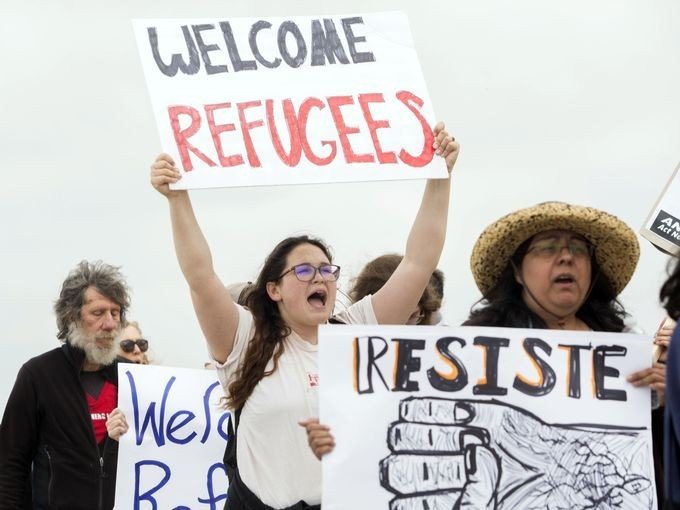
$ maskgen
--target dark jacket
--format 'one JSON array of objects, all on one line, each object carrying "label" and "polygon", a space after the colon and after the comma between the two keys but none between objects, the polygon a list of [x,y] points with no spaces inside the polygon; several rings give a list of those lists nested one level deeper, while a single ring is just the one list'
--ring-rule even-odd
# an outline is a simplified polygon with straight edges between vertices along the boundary
[{"label": "dark jacket", "polygon": [[680,327],[676,327],[673,334],[667,357],[666,402],[665,429],[665,484],[666,496],[670,503],[669,508],[680,508]]},{"label": "dark jacket", "polygon": [[[0,428],[0,509],[107,510],[113,509],[118,443],[107,438],[97,446],[85,393],[80,383],[80,371],[85,355],[82,350],[65,344],[60,347],[31,359],[21,367],[8,400]],[[103,369],[104,377],[117,387],[117,362]],[[33,507],[30,502],[31,496],[27,491],[32,491]]]}]

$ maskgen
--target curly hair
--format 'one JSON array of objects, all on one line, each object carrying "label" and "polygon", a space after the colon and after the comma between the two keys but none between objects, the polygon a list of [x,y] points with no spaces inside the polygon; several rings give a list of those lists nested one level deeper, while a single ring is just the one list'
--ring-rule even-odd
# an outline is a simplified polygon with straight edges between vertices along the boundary
[{"label": "curly hair", "polygon": [[[526,328],[530,327],[547,329],[547,324],[543,319],[529,309],[522,296],[522,285],[515,280],[515,267],[519,267],[528,249],[531,239],[528,239],[517,249],[510,262],[502,272],[496,285],[481,299],[473,304],[468,318],[462,325],[467,326],[484,326]],[[594,331],[621,332],[625,327],[624,318],[627,314],[617,299],[612,285],[600,270],[596,260],[592,256],[591,261],[592,288],[586,300],[575,315]]]},{"label": "curly hair", "polygon": [[120,267],[110,265],[100,261],[90,262],[83,260],[71,271],[63,282],[60,294],[54,305],[58,330],[57,338],[63,341],[67,340],[70,325],[80,320],[80,312],[84,302],[85,291],[92,286],[100,293],[113,301],[120,306],[120,316],[121,324],[125,324],[125,314],[130,305],[129,290],[124,278],[120,271]]},{"label": "curly hair", "polygon": [[[398,254],[385,254],[374,259],[368,262],[361,271],[358,276],[353,279],[353,285],[349,292],[349,297],[354,304],[366,296],[374,294],[379,291],[391,276],[404,257]],[[441,271],[437,270],[440,274],[436,276],[433,274],[429,284],[424,291],[418,303],[419,308],[422,310],[423,316],[422,323],[428,324],[433,313],[437,311],[441,307],[442,301],[441,295],[435,287],[439,282],[434,282],[434,280],[440,277],[443,284],[443,275]]]},{"label": "curly hair", "polygon": [[[301,236],[289,237],[280,242],[267,257],[257,279],[250,287],[244,304],[253,314],[255,333],[247,347],[242,361],[233,381],[228,388],[228,395],[221,400],[224,406],[233,409],[238,409],[245,403],[260,380],[270,375],[277,369],[278,360],[283,352],[285,339],[291,334],[291,330],[281,315],[277,303],[270,298],[267,289],[267,282],[276,282],[285,270],[288,256],[298,245],[310,244],[319,248],[332,263],[332,256],[329,248],[322,240],[303,235]],[[274,362],[271,370],[265,370],[270,359]]]},{"label": "curly hair", "polygon": [[445,277],[443,273],[440,269],[436,269],[432,274],[430,281],[431,288],[434,292],[435,296],[439,298],[440,301],[443,300],[444,292]]},{"label": "curly hair", "polygon": [[662,286],[660,293],[660,299],[669,316],[673,319],[677,321],[680,319],[680,261],[677,257],[669,260],[668,268],[669,276]]}]

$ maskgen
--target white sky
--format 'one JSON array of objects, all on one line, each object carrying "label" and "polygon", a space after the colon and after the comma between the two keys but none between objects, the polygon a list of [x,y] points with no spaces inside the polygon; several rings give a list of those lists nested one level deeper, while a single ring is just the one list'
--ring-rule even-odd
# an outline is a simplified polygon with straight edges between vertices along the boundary
[{"label": "white sky", "polygon": [[[81,259],[100,259],[122,266],[134,293],[130,318],[139,320],[157,361],[167,365],[201,367],[207,353],[172,249],[166,201],[148,185],[148,166],[161,148],[132,31],[132,18],[217,18],[358,13],[400,9],[407,13],[435,111],[460,141],[463,149],[456,169],[447,243],[440,265],[447,277],[444,313],[451,325],[461,322],[479,295],[469,270],[469,255],[476,237],[487,224],[511,210],[547,200],[561,200],[603,208],[639,229],[680,157],[680,63],[680,4],[673,0],[640,1],[450,0],[445,1],[345,0],[342,4],[316,0],[240,2],[121,1],[95,4],[79,0],[56,2],[32,1],[4,2],[0,8],[2,71],[0,75],[0,165],[4,178],[0,190],[0,311],[5,332],[0,351],[0,412],[23,361],[58,345],[52,304],[68,271]],[[192,192],[194,205],[211,247],[219,274],[225,282],[254,278],[264,257],[278,240],[293,233],[311,232],[329,241],[346,278],[354,275],[367,260],[386,251],[402,251],[422,190],[422,181],[394,182],[227,189]],[[643,329],[652,333],[663,315],[657,298],[667,259],[641,238],[642,254],[636,274],[621,299]]]}]

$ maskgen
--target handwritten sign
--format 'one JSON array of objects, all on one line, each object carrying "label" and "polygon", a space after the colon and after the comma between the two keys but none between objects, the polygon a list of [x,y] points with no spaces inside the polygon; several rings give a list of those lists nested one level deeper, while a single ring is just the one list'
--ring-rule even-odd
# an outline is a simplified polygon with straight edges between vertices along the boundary
[{"label": "handwritten sign", "polygon": [[175,188],[185,188],[447,177],[444,161],[433,157],[431,128],[435,120],[405,14],[396,12],[361,15],[275,18],[248,18],[196,20],[134,20],[134,30],[164,152],[171,153],[184,176]]},{"label": "handwritten sign", "polygon": [[222,508],[226,499],[228,481],[222,460],[226,445],[229,413],[218,407],[219,400],[223,393],[214,371],[185,369],[133,364],[119,364],[119,408],[125,413],[130,430],[121,437],[117,470],[116,509],[139,509],[172,508],[185,510]]},{"label": "handwritten sign", "polygon": [[650,337],[624,334],[490,328],[323,326],[320,330],[320,421],[330,426],[336,440],[336,449],[323,460],[323,509],[371,508],[376,510],[466,508],[492,509],[571,508],[656,508],[650,429],[650,390],[631,387],[624,376],[651,365],[652,345]]},{"label": "handwritten sign", "polygon": [[641,235],[662,250],[675,255],[680,254],[680,163],[676,168],[657,201],[640,231]]}]

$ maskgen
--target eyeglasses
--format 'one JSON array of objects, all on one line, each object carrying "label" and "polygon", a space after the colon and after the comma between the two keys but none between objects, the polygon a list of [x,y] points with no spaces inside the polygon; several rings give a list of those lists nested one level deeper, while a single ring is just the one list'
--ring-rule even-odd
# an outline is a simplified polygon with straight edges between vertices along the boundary
[{"label": "eyeglasses", "polygon": [[423,311],[419,309],[419,310],[413,313],[407,320],[406,325],[418,325],[422,323],[424,319],[425,315]]},{"label": "eyeglasses", "polygon": [[144,339],[138,339],[134,340],[130,339],[125,339],[127,340],[122,340],[119,344],[122,350],[126,353],[133,353],[136,344],[138,346],[141,352],[146,352],[148,349],[148,341]]},{"label": "eyeglasses", "polygon": [[561,253],[565,247],[574,258],[584,258],[592,256],[593,246],[586,241],[581,239],[571,239],[565,244],[560,243],[558,239],[546,239],[537,242],[527,250],[527,253],[533,253],[542,258],[552,258]]},{"label": "eyeglasses", "polygon": [[323,264],[318,267],[316,267],[308,263],[303,263],[292,267],[281,274],[278,279],[282,278],[289,273],[293,272],[299,281],[308,282],[314,280],[317,270],[324,281],[335,281],[338,279],[340,272],[340,266],[329,264]]}]

